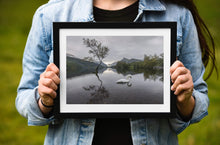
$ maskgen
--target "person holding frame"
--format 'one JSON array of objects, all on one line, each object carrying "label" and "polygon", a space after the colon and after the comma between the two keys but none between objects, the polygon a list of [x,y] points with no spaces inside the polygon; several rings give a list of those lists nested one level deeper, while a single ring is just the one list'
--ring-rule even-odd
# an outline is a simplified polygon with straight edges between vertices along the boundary
[{"label": "person holding frame", "polygon": [[[206,26],[200,17],[192,0],[94,0],[50,0],[48,3],[42,6],[36,11],[26,45],[23,58],[23,74],[18,89],[16,101],[16,107],[20,114],[28,119],[28,125],[49,125],[48,131],[44,143],[46,145],[85,145],[114,144],[127,145],[131,144],[135,145],[146,144],[164,144],[173,145],[178,144],[177,135],[183,131],[188,126],[193,123],[198,122],[208,114],[207,109],[208,109],[209,101],[207,94],[207,86],[203,78],[205,67],[211,58],[212,68],[208,78],[216,67],[215,62],[215,49],[213,40]],[[141,118],[119,119],[66,119],[62,120],[55,119],[53,114],[54,100],[57,96],[56,91],[60,82],[59,75],[59,70],[53,63],[53,48],[52,27],[53,22],[121,22],[148,22],[173,21],[177,22],[177,60],[170,68],[171,79],[173,84],[171,89],[177,97],[177,107],[176,118]],[[210,38],[212,46],[209,46],[206,38]]]}]

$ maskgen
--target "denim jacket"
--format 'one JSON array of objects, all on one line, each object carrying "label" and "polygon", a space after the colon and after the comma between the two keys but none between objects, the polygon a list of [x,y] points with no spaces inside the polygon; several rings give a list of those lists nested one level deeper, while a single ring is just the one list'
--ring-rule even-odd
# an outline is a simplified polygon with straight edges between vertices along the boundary
[{"label": "denim jacket", "polygon": [[[94,133],[95,119],[72,119],[56,120],[53,116],[49,118],[45,118],[41,112],[37,104],[37,100],[39,99],[38,88],[38,83],[39,77],[49,63],[53,62],[53,41],[52,22],[85,22],[94,21],[93,12],[92,0],[50,0],[48,3],[38,8],[34,16],[32,26],[27,41],[23,58],[23,74],[18,89],[16,101],[16,107],[19,113],[28,120],[28,125],[37,126],[49,125],[48,131],[46,135],[44,145],[91,145]],[[139,0],[139,10],[135,22],[158,21],[173,21],[177,22],[177,57],[191,72],[194,84],[193,96],[195,99],[195,107],[191,119],[186,123],[177,113],[177,117],[172,119],[166,118],[149,118],[137,119],[131,118],[130,120],[132,140],[134,145],[174,145],[178,144],[178,140],[177,135],[183,131],[188,126],[193,123],[198,122],[205,116],[208,114],[207,109],[209,104],[209,100],[207,94],[207,86],[203,79],[203,75],[205,70],[201,58],[201,54],[197,31],[190,11],[183,7],[168,3],[164,3],[158,0]]]}]

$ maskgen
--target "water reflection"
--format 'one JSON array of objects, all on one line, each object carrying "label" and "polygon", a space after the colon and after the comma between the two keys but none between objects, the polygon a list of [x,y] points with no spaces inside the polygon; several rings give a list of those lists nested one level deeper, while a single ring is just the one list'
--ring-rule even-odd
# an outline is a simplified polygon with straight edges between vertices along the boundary
[{"label": "water reflection", "polygon": [[94,85],[90,85],[86,87],[84,86],[83,88],[84,90],[89,92],[91,97],[93,98],[89,99],[88,103],[91,104],[106,104],[106,101],[105,103],[104,99],[109,97],[109,93],[108,90],[104,89],[106,88],[101,85],[99,86]]},{"label": "water reflection", "polygon": [[105,88],[103,85],[103,81],[100,79],[99,74],[95,73],[97,74],[95,74],[100,83],[99,87],[98,85],[96,85],[92,84],[88,86],[84,86],[82,87],[84,90],[89,92],[91,97],[93,98],[89,99],[88,103],[91,104],[105,104],[104,99],[109,97],[109,93]]},{"label": "water reflection", "polygon": [[[135,71],[137,72],[128,71],[118,72],[118,70],[111,68],[106,68],[101,71],[97,74],[93,73],[84,74],[80,76],[75,76],[67,79],[67,104],[159,104],[163,103],[163,71],[147,71],[141,72]],[[133,78],[127,83],[117,83],[117,81],[121,79],[125,79],[129,75]]]},{"label": "water reflection", "polygon": [[156,81],[158,79],[161,81],[163,81],[163,70],[161,69],[156,70],[156,69],[143,70],[141,69],[142,70],[130,71],[124,70],[120,70],[113,68],[103,68],[99,70],[97,74],[94,72],[89,71],[81,73],[82,74],[78,73],[73,74],[70,76],[71,75],[67,75],[68,80],[69,79],[72,78],[86,75],[91,74],[92,74],[96,75],[96,76],[99,81],[103,81],[101,80],[100,80],[99,76],[100,74],[114,72],[116,74],[122,74],[125,78],[128,75],[130,75],[143,74],[144,80],[152,80]]}]

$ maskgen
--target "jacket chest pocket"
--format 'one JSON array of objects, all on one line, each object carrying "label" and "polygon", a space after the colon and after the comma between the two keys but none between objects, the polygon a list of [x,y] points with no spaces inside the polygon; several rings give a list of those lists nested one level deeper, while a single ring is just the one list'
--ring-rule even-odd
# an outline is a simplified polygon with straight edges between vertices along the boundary
[{"label": "jacket chest pocket", "polygon": [[49,56],[49,63],[53,63],[54,62],[53,55],[53,49],[51,49],[48,56]]},{"label": "jacket chest pocket", "polygon": [[177,40],[176,44],[177,42],[176,49],[176,56],[178,57],[180,55],[182,46],[182,27],[178,25],[180,24],[178,22],[177,25]]},{"label": "jacket chest pocket", "polygon": [[49,63],[53,63],[54,62],[53,55],[53,50],[52,45],[49,46],[45,49],[47,50],[45,50],[48,56]]}]

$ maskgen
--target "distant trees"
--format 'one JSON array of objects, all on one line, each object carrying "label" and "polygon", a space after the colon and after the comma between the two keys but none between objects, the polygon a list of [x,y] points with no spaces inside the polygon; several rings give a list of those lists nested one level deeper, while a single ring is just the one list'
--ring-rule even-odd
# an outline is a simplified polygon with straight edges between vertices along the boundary
[{"label": "distant trees", "polygon": [[119,61],[118,63],[117,61],[116,68],[116,69],[123,70],[128,70],[129,68],[129,64],[125,62],[121,61]]},{"label": "distant trees", "polygon": [[154,69],[158,68],[156,69],[164,67],[163,66],[163,54],[158,55],[160,56],[156,55],[150,56],[152,55],[149,56],[145,55],[144,58],[144,65],[143,63],[144,66],[143,67],[147,69]]},{"label": "distant trees", "polygon": [[145,70],[149,69],[153,70],[162,69],[163,67],[163,54],[158,55],[160,56],[156,55],[151,56],[153,55],[146,56],[148,55],[144,55],[144,59],[143,61],[128,63],[121,61],[118,62],[115,67],[116,67],[117,70],[124,71],[130,71],[128,70],[132,71]]},{"label": "distant trees", "polygon": [[117,62],[116,66],[115,67],[115,68],[119,74],[120,73],[124,75],[129,74],[134,74],[143,73],[145,79],[152,78],[150,79],[156,80],[156,78],[160,77],[160,81],[163,81],[163,54],[159,54],[161,55],[148,55],[150,56],[144,55],[144,60],[142,61],[138,61],[130,63],[125,63],[127,62],[121,61]]},{"label": "distant trees", "polygon": [[86,57],[83,59],[91,61],[94,59],[92,58],[97,59],[98,59],[99,63],[96,69],[96,73],[98,73],[99,66],[101,65],[103,59],[108,55],[109,49],[107,46],[103,46],[101,42],[100,42],[95,39],[93,39],[83,38],[83,44],[84,44],[91,49],[88,51],[90,55],[91,54],[93,57],[94,58],[90,57]]}]

